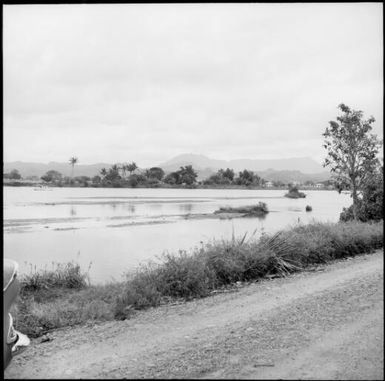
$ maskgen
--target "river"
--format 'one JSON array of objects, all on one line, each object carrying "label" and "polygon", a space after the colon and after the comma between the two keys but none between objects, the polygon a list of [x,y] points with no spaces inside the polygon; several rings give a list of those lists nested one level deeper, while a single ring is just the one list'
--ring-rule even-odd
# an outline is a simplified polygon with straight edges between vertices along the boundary
[{"label": "river", "polygon": [[[342,208],[350,205],[352,201],[348,194],[339,194],[335,191],[305,190],[307,197],[303,199],[289,199],[284,197],[286,190],[184,189],[79,188],[50,188],[46,190],[36,190],[32,187],[10,187],[4,186],[4,256],[16,260],[22,273],[31,271],[34,267],[51,269],[54,263],[61,263],[73,260],[86,269],[90,266],[91,283],[101,283],[121,279],[125,272],[150,259],[155,259],[164,252],[174,253],[180,250],[189,250],[213,239],[227,239],[245,234],[259,236],[263,231],[270,233],[297,223],[307,223],[313,220],[337,222]],[[256,204],[260,201],[265,202],[270,212],[263,218],[239,218],[227,219],[199,218],[203,214],[211,213],[223,206],[236,206]],[[312,205],[313,211],[305,212],[306,205]]]}]

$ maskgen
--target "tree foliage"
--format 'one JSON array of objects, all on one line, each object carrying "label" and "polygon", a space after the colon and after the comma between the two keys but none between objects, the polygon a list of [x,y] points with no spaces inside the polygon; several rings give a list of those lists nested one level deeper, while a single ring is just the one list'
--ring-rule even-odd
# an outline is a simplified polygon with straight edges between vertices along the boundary
[{"label": "tree foliage", "polygon": [[165,174],[164,170],[162,168],[158,167],[153,167],[151,168],[146,170],[146,175],[148,179],[156,179],[160,181],[162,180]]},{"label": "tree foliage", "polygon": [[138,169],[138,167],[136,163],[134,162],[131,163],[127,165],[126,166],[126,171],[127,169],[130,173],[131,175],[134,171],[135,172],[136,169]]},{"label": "tree foliage", "polygon": [[226,170],[222,169],[220,169],[214,174],[204,181],[204,184],[208,185],[212,184],[227,185],[231,184],[234,179],[234,171],[231,169],[227,168]]},{"label": "tree foliage", "polygon": [[354,219],[358,219],[358,211],[360,195],[369,180],[370,176],[377,168],[379,163],[377,157],[380,142],[374,134],[371,134],[372,124],[376,120],[372,117],[364,121],[362,111],[353,110],[341,103],[338,107],[343,113],[337,117],[337,121],[330,121],[324,133],[324,147],[327,151],[327,157],[322,165],[330,167],[334,179],[339,190],[346,189],[350,189],[353,200],[353,213]]},{"label": "tree foliage", "polygon": [[79,163],[78,162],[78,158],[76,157],[71,157],[69,160],[69,162],[72,168],[71,173],[71,177],[73,177],[73,173],[75,164]]},{"label": "tree foliage", "polygon": [[179,170],[174,172],[169,173],[164,179],[164,182],[173,185],[180,185],[184,184],[190,186],[196,183],[197,174],[193,168],[191,164],[186,166],[181,166]]},{"label": "tree foliage", "polygon": [[42,180],[48,182],[58,182],[62,180],[62,174],[59,172],[54,170],[50,170],[46,172],[46,174],[41,177]]},{"label": "tree foliage", "polygon": [[[357,215],[357,219],[363,222],[372,221],[378,221],[383,219],[383,166],[379,170],[372,174],[369,179],[366,183],[362,190],[362,198],[358,202]],[[354,219],[353,210],[353,205],[348,208],[344,208],[342,213],[340,215],[340,221],[348,221]]]},{"label": "tree foliage", "polygon": [[247,186],[252,185],[258,186],[262,185],[262,184],[264,180],[259,176],[251,170],[246,170],[246,169],[238,173],[240,174],[238,176],[235,180],[234,180],[237,185],[243,185]]},{"label": "tree foliage", "polygon": [[7,173],[3,174],[3,178],[7,179],[18,180],[22,179],[22,177],[17,169],[12,169],[10,173]]}]

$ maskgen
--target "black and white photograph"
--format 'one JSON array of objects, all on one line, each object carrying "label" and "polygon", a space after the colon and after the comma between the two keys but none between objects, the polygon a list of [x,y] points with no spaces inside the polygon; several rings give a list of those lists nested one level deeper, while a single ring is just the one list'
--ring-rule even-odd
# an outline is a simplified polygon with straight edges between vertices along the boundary
[{"label": "black and white photograph", "polygon": [[2,3],[3,125],[3,365],[4,379],[171,379],[384,380],[383,233],[383,117],[384,111],[383,2],[309,3],[250,2],[238,3],[6,3]]}]

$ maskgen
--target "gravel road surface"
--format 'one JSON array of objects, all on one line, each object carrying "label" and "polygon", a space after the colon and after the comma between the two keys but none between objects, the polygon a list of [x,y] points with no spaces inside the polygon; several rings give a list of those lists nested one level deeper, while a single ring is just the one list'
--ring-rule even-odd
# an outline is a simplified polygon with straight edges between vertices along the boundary
[{"label": "gravel road surface", "polygon": [[383,250],[369,255],[365,255],[320,266],[310,271],[294,274],[286,278],[277,278],[240,286],[235,290],[184,303],[164,306],[136,313],[130,320],[110,322],[60,330],[50,333],[50,341],[33,340],[31,347],[13,360],[5,373],[5,378],[19,379],[27,378],[198,378],[289,379],[358,379],[383,380],[383,346],[384,342],[383,321]]}]

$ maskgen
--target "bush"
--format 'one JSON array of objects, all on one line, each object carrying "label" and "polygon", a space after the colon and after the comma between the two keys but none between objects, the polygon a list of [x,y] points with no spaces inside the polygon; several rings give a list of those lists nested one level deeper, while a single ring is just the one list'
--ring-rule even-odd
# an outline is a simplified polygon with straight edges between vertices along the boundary
[{"label": "bush", "polygon": [[307,205],[305,209],[307,211],[305,212],[309,212],[312,211],[312,207],[309,205]]},{"label": "bush", "polygon": [[289,188],[289,192],[284,195],[285,197],[290,198],[305,198],[306,196],[306,194],[302,192],[299,191],[297,187],[294,186]]}]

